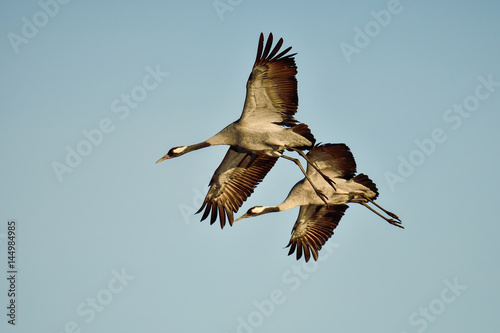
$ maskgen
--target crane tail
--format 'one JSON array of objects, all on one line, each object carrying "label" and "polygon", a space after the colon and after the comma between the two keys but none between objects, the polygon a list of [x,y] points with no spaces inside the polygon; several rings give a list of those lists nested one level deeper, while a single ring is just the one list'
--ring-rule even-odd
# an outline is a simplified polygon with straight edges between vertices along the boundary
[{"label": "crane tail", "polygon": [[312,142],[310,146],[302,147],[297,147],[295,148],[302,149],[309,149],[313,147],[316,141],[316,139],[307,125],[303,123],[291,127],[292,131],[302,136]]},{"label": "crane tail", "polygon": [[378,197],[378,190],[374,182],[366,175],[361,173],[361,174],[356,175],[352,180],[368,188],[375,193],[375,197],[369,199],[374,200]]}]

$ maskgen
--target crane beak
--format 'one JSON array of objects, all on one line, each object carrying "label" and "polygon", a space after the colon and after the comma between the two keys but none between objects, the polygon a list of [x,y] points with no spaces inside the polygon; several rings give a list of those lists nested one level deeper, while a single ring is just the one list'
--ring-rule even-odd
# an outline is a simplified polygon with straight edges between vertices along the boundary
[{"label": "crane beak", "polygon": [[168,154],[159,159],[156,163],[158,163],[171,158],[171,157],[168,156]]},{"label": "crane beak", "polygon": [[245,218],[251,217],[247,214],[245,214],[243,215],[234,221],[235,222],[236,222]]}]

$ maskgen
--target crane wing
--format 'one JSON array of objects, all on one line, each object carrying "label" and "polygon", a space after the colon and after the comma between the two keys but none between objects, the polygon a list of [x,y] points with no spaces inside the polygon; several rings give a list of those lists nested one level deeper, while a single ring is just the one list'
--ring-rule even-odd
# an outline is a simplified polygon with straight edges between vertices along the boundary
[{"label": "crane wing", "polygon": [[231,146],[228,150],[222,162],[215,172],[210,182],[210,188],[198,213],[205,209],[201,221],[205,219],[211,214],[210,224],[214,224],[219,214],[221,229],[226,225],[226,216],[232,226],[234,219],[233,213],[237,212],[239,208],[248,197],[252,194],[254,189],[264,178],[277,161],[278,157],[259,155]]},{"label": "crane wing", "polygon": [[[324,174],[331,178],[338,178],[351,179],[356,174],[356,164],[352,153],[347,145],[342,143],[338,144],[332,144],[316,145],[313,149],[308,152],[307,156],[310,162],[314,163]],[[308,165],[307,169],[307,173],[313,180],[317,177],[321,177],[314,169]]]},{"label": "crane wing", "polygon": [[333,232],[348,207],[346,204],[328,206],[313,205],[301,206],[298,218],[292,230],[292,236],[287,247],[291,247],[288,254],[290,255],[296,251],[296,257],[298,261],[304,254],[307,263],[312,255],[315,261],[318,259],[318,252],[326,242],[333,234]]},{"label": "crane wing", "polygon": [[261,32],[256,59],[251,73],[247,82],[247,92],[243,112],[239,120],[246,123],[250,126],[261,126],[265,124],[273,123],[290,127],[296,125],[297,121],[293,117],[297,110],[298,103],[297,82],[296,77],[297,69],[294,58],[294,54],[285,55],[292,48],[290,47],[278,54],[283,42],[281,38],[272,50],[273,36],[271,32],[264,48],[264,37]]}]

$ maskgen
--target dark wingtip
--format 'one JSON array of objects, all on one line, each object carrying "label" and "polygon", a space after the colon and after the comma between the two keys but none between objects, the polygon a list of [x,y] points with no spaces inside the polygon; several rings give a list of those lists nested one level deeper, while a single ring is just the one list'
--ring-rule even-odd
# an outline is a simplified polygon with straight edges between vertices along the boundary
[{"label": "dark wingtip", "polygon": [[263,46],[264,36],[262,32],[261,33],[259,38],[258,47],[255,63],[256,61],[256,63],[260,61],[263,48]]},{"label": "dark wingtip", "polygon": [[[293,48],[291,46],[287,48],[277,55],[276,55],[275,59],[279,59],[281,58]],[[289,55],[286,57],[292,58],[298,53],[294,53]]]},{"label": "dark wingtip", "polygon": [[217,217],[217,206],[216,204],[212,204],[211,214],[210,221],[210,225],[211,225],[216,221]]},{"label": "dark wingtip", "polygon": [[219,214],[221,229],[223,229],[226,223],[224,208],[220,205],[218,206],[219,210]]},{"label": "dark wingtip", "polygon": [[264,49],[261,59],[266,59],[269,54],[270,48],[271,50],[273,40],[273,36],[272,33],[270,33]]},{"label": "dark wingtip", "polygon": [[227,216],[227,217],[229,221],[230,226],[233,226],[234,222],[234,216],[232,211],[227,210],[226,212]]},{"label": "dark wingtip", "polygon": [[200,221],[200,222],[206,219],[208,216],[211,210],[211,202],[207,201],[202,205],[202,206],[199,211],[201,212],[202,209],[206,206],[205,210]]},{"label": "dark wingtip", "polygon": [[206,201],[204,201],[202,205],[195,213],[196,214],[198,214],[202,211],[206,204]]}]

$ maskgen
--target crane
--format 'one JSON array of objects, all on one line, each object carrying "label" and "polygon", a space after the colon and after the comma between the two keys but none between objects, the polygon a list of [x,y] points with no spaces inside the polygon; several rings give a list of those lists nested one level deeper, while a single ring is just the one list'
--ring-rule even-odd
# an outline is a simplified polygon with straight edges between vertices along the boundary
[{"label": "crane", "polygon": [[200,210],[206,207],[202,220],[211,212],[211,224],[215,221],[219,212],[222,228],[227,217],[232,226],[233,220],[232,215],[250,195],[255,187],[263,179],[279,157],[290,160],[296,164],[309,182],[317,196],[326,204],[327,198],[312,182],[298,159],[285,155],[284,150],[295,151],[307,161],[309,167],[315,168],[324,180],[334,188],[334,182],[311,164],[303,150],[311,149],[315,143],[315,138],[306,124],[298,122],[294,117],[298,105],[297,82],[296,77],[297,69],[293,54],[287,54],[292,47],[287,48],[278,54],[283,43],[282,37],[272,49],[273,37],[271,32],[264,47],[264,36],[261,32],[255,61],[246,86],[247,91],[242,113],[239,119],[230,124],[205,141],[190,145],[173,147],[162,157],[156,163],[183,155],[193,151],[215,145],[230,145],[223,161],[212,177],[209,191]]},{"label": "crane", "polygon": [[[335,189],[331,188],[318,174],[316,170],[308,167],[307,172],[310,179],[327,195],[328,201],[326,205],[316,196],[309,183],[302,180],[295,184],[284,201],[276,206],[256,206],[251,208],[243,215],[235,221],[268,213],[284,211],[300,205],[299,215],[292,230],[292,236],[287,246],[290,247],[289,255],[296,252],[297,261],[303,254],[307,263],[312,256],[316,261],[318,257],[318,252],[331,236],[348,207],[347,203],[358,203],[366,207],[393,225],[402,228],[401,221],[397,215],[386,210],[373,201],[378,197],[377,186],[364,174],[356,174],[356,164],[350,149],[344,144],[325,144],[316,146],[306,154],[310,162],[315,164],[325,174],[335,181]],[[383,215],[367,204],[372,203],[389,217]]]}]

